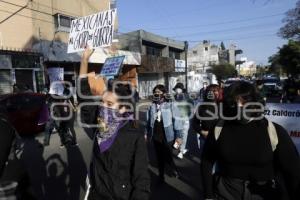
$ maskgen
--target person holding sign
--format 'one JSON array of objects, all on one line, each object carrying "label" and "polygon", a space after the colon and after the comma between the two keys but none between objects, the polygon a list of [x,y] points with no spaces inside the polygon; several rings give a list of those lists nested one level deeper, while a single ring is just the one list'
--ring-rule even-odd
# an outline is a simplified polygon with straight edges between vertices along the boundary
[{"label": "person holding sign", "polygon": [[[130,94],[131,92],[129,87],[123,84],[114,84],[106,85],[105,80],[101,77],[96,79],[95,72],[87,75],[88,61],[94,50],[86,49],[83,55],[80,70],[80,90],[78,95],[81,123],[93,126],[94,140],[92,155],[89,174],[90,186],[85,197],[89,200],[99,199],[116,200],[114,199],[134,200],[148,200],[150,192],[150,178],[148,172],[148,162],[146,144],[142,132],[131,125],[134,121],[133,114],[130,109],[131,98]],[[102,102],[96,103],[89,100],[88,96],[97,96],[101,96]]]}]

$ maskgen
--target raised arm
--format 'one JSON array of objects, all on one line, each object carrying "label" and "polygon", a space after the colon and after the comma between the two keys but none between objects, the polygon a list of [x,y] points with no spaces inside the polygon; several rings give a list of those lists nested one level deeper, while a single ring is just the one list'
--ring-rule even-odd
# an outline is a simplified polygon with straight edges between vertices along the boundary
[{"label": "raised arm", "polygon": [[95,50],[88,48],[90,47],[87,47],[84,52],[81,59],[80,71],[79,76],[82,76],[87,74],[88,72],[88,63],[90,58],[94,51]]}]

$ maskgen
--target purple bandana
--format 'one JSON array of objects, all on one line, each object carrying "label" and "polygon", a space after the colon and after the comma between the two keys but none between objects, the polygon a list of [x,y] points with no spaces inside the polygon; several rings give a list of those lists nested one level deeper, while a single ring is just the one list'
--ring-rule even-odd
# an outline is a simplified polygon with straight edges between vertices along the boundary
[{"label": "purple bandana", "polygon": [[133,119],[133,114],[131,113],[127,113],[121,114],[116,110],[104,107],[100,107],[97,121],[99,126],[98,130],[96,134],[97,142],[101,153],[102,153],[106,151],[110,148],[118,134],[119,131],[128,121]]}]

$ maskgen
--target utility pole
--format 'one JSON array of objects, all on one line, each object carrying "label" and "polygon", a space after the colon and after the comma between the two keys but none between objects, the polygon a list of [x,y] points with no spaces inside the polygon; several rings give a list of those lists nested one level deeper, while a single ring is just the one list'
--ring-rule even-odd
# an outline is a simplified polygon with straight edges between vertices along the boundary
[{"label": "utility pole", "polygon": [[185,75],[186,89],[187,94],[188,92],[188,62],[187,58],[188,52],[188,41],[185,41],[184,43],[185,47],[184,45],[185,51]]}]

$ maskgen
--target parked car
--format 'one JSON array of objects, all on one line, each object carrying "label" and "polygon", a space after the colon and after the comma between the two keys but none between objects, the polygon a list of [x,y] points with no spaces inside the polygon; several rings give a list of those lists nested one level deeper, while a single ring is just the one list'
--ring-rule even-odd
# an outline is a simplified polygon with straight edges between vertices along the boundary
[{"label": "parked car", "polygon": [[228,87],[232,84],[238,81],[240,81],[240,79],[236,78],[230,78],[226,80],[224,84],[224,87]]},{"label": "parked car", "polygon": [[279,78],[275,77],[271,77],[263,79],[264,86],[266,90],[267,96],[280,96],[282,95],[283,87],[281,82]]},{"label": "parked car", "polygon": [[12,125],[16,128],[17,132],[22,136],[35,134],[43,131],[46,123],[39,123],[41,116],[41,112],[45,105],[46,96],[44,94],[32,93],[14,93],[0,96],[0,112],[4,114]]}]

